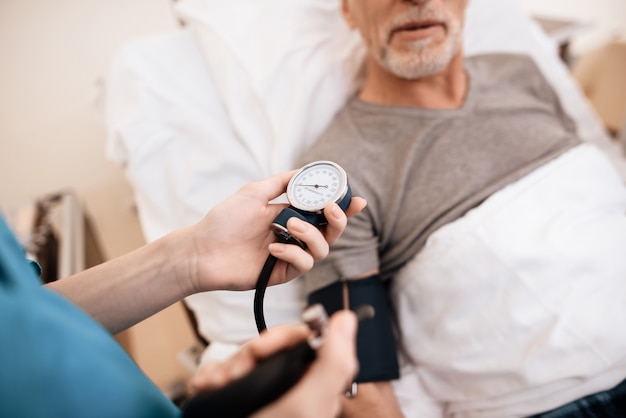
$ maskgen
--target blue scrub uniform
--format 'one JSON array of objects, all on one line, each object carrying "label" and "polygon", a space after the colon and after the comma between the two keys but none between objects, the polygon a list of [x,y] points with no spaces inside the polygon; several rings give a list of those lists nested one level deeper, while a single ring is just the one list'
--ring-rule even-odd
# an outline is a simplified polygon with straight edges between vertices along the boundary
[{"label": "blue scrub uniform", "polygon": [[132,360],[103,327],[74,305],[55,293],[42,286],[32,265],[24,257],[24,251],[8,227],[4,219],[0,215],[0,417],[13,418],[72,418],[98,417],[107,418],[146,418],[179,417],[181,412],[141,371]]}]

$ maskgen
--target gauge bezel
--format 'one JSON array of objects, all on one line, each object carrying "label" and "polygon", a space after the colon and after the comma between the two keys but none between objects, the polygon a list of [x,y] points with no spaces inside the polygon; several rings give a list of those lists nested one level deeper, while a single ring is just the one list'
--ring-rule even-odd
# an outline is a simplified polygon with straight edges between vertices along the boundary
[{"label": "gauge bezel", "polygon": [[[348,181],[346,172],[341,166],[334,162],[325,160],[320,161],[316,161],[303,166],[290,180],[287,187],[287,197],[291,205],[299,210],[316,213],[321,212],[326,205],[331,202],[339,203],[346,195],[348,191]],[[304,206],[297,203],[297,199],[295,197],[295,181],[304,173],[312,169],[316,169],[323,165],[331,166],[340,173],[340,184],[337,192],[332,198],[321,205],[317,206]]]}]

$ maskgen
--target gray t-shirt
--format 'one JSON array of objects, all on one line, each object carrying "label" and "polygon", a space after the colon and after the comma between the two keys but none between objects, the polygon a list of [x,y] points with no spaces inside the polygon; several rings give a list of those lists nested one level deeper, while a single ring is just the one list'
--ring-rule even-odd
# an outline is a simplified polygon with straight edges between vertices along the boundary
[{"label": "gray t-shirt", "polygon": [[465,66],[469,79],[468,93],[461,109],[447,110],[378,105],[354,98],[343,109],[320,139],[301,159],[302,164],[317,160],[332,160],[343,166],[348,175],[353,194],[367,198],[368,206],[362,213],[350,219],[344,234],[331,248],[329,256],[318,263],[304,278],[307,293],[339,280],[355,277],[378,268],[383,279],[389,279],[423,247],[429,235],[442,226],[460,217],[498,190],[580,143],[574,122],[566,115],[552,89],[531,59],[520,55],[495,54],[467,58]]}]

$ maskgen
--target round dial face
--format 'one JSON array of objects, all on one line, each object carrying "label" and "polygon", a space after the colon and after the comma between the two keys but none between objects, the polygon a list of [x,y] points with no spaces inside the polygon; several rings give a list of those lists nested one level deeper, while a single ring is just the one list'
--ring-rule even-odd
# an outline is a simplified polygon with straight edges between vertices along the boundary
[{"label": "round dial face", "polygon": [[290,181],[287,190],[287,196],[292,206],[302,210],[314,212],[323,209],[328,203],[340,201],[345,195],[347,191],[347,176],[344,170],[340,166],[333,162],[327,161],[318,161],[307,165],[294,175]]}]

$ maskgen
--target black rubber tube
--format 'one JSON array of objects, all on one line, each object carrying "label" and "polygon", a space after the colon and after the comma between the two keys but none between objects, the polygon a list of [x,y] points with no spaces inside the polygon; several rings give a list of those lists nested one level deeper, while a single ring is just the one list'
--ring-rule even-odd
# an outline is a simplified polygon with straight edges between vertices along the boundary
[{"label": "black rubber tube", "polygon": [[260,333],[267,328],[264,316],[264,296],[272,272],[277,260],[277,258],[270,254],[267,259],[262,269],[256,284],[254,300],[254,314],[258,332]]}]

